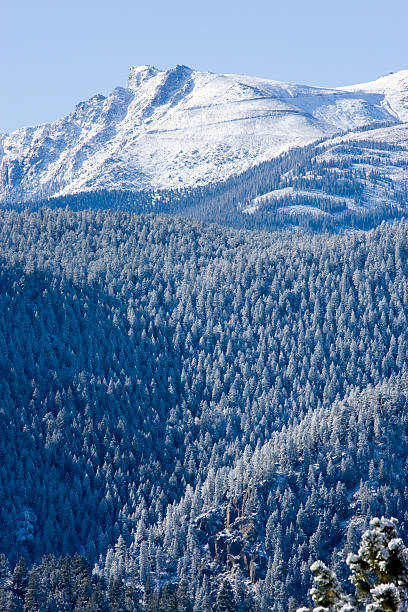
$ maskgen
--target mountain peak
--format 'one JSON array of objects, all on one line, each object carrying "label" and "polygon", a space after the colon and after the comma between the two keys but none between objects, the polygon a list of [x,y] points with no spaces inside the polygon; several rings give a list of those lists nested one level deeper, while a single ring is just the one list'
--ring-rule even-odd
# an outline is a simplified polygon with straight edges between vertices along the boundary
[{"label": "mountain peak", "polygon": [[130,89],[135,89],[139,87],[141,83],[157,75],[160,71],[156,67],[149,65],[142,65],[140,66],[131,66],[129,70],[129,74],[126,86]]},{"label": "mountain peak", "polygon": [[181,64],[177,64],[174,68],[170,69],[171,72],[175,72],[178,74],[191,74],[192,71],[193,73],[193,69],[185,65]]},{"label": "mountain peak", "polygon": [[172,75],[178,79],[187,78],[194,70],[186,65],[178,64],[176,66],[165,71],[159,69],[153,66],[149,65],[131,66],[129,70],[129,74],[126,87],[133,90],[138,88],[142,83],[150,79],[160,73],[163,73],[168,75]]},{"label": "mountain peak", "polygon": [[73,193],[93,189],[116,189],[133,190],[195,186],[223,180],[290,149],[339,132],[379,123],[408,121],[408,88],[407,71],[389,75],[374,83],[339,89],[314,88],[242,75],[201,72],[180,64],[165,70],[149,65],[131,66],[126,88],[117,88],[106,100],[99,96],[77,106],[73,114],[44,128],[20,130],[2,138],[0,149],[0,201],[13,198],[21,201],[49,195]]}]

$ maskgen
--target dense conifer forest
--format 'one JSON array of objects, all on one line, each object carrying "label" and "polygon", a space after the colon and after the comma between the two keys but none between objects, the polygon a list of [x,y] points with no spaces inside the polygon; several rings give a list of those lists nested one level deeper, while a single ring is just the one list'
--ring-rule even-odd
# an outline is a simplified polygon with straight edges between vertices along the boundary
[{"label": "dense conifer forest", "polygon": [[2,211],[0,227],[0,430],[0,602],[4,610],[177,610],[292,611],[305,602],[311,582],[309,565],[318,558],[333,566],[341,580],[345,575],[345,553],[354,550],[370,516],[396,516],[403,536],[408,535],[407,487],[408,426],[407,395],[408,223],[403,220],[365,232],[315,235],[292,229],[268,233],[227,228],[173,216],[105,210],[40,209],[36,211]]}]

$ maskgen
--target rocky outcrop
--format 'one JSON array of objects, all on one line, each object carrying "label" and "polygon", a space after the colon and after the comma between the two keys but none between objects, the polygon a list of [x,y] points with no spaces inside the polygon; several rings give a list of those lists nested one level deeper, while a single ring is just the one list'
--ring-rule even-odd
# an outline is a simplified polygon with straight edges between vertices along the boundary
[{"label": "rocky outcrop", "polygon": [[194,524],[197,537],[203,548],[207,553],[207,563],[203,562],[199,570],[200,574],[211,575],[213,571],[220,572],[224,571],[233,572],[238,566],[245,576],[254,582],[265,577],[267,566],[267,558],[264,548],[265,529],[266,519],[265,513],[267,488],[266,483],[261,483],[248,488],[240,495],[229,500],[221,506],[197,517]]}]

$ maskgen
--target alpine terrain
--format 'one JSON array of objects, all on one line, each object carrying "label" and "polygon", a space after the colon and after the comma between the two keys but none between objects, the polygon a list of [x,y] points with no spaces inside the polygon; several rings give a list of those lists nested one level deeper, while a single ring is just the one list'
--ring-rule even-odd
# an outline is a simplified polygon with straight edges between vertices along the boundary
[{"label": "alpine terrain", "polygon": [[[132,191],[194,187],[220,181],[289,150],[338,133],[381,124],[399,125],[408,120],[408,70],[392,74],[370,83],[345,88],[333,89],[296,85],[247,76],[203,73],[181,65],[165,72],[149,66],[131,67],[126,87],[118,87],[108,96],[97,95],[85,102],[79,103],[70,115],[54,123],[20,129],[9,135],[0,135],[0,202],[26,201],[93,190],[128,190]],[[373,134],[373,138],[389,145],[399,145],[404,136],[396,127],[391,133]]]},{"label": "alpine terrain", "polygon": [[78,105],[68,118],[0,136],[0,610],[7,612],[271,612],[403,612],[408,607],[408,450],[408,70],[388,75],[370,83],[334,89],[295,85],[246,76],[204,73],[182,66],[166,71],[144,66],[131,69],[127,85]]}]

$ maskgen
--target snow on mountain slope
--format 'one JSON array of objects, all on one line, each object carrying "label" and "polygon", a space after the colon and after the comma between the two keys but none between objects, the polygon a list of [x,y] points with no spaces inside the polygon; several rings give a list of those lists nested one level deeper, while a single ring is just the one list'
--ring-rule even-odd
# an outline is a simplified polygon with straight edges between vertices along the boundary
[{"label": "snow on mountain slope", "polygon": [[408,199],[408,123],[401,123],[393,126],[351,132],[327,139],[308,149],[303,149],[304,156],[300,164],[295,160],[288,171],[279,175],[275,188],[262,193],[262,189],[257,189],[257,196],[244,202],[242,209],[245,214],[255,214],[272,209],[290,215],[301,213],[315,216],[319,214],[341,215],[346,212],[357,212],[362,216],[368,211],[384,206],[406,211]]},{"label": "snow on mountain slope", "polygon": [[342,90],[355,94],[363,92],[372,95],[377,94],[382,101],[383,107],[401,121],[408,122],[408,70],[404,70],[396,73],[391,73],[372,82],[339,88]]},{"label": "snow on mountain slope", "polygon": [[108,96],[97,95],[77,105],[70,115],[54,123],[20,129],[9,135],[0,135],[0,201],[23,201],[50,195],[58,195],[98,189],[121,189],[132,190],[194,186],[224,179],[262,161],[267,160],[294,146],[300,146],[343,130],[349,130],[375,122],[408,120],[408,103],[405,96],[406,72],[399,78],[386,77],[372,84],[339,89],[326,89],[285,83],[247,76],[198,72],[181,65],[165,72],[149,66],[131,67],[126,87],[118,87]]}]

